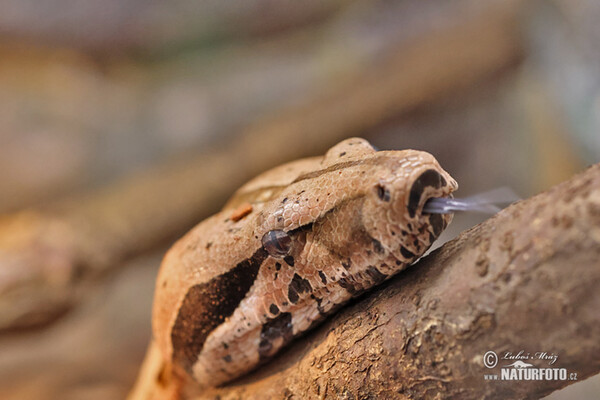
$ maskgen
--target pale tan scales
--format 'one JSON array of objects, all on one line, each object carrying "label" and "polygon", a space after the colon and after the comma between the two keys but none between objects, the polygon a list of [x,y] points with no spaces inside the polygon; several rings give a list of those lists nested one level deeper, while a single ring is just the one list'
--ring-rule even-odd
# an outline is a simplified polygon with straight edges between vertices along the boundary
[{"label": "pale tan scales", "polygon": [[[423,254],[451,219],[451,214],[421,214],[422,206],[428,198],[449,196],[458,186],[430,154],[413,150],[376,152],[365,140],[354,138],[343,141],[329,150],[325,156],[296,161],[273,169],[242,186],[221,212],[200,223],[173,246],[165,257],[157,281],[153,314],[154,342],[132,398],[163,398],[166,392],[175,397],[180,386],[191,377],[197,387],[218,385],[242,375],[273,355],[288,342],[355,295],[390,277]],[[161,383],[149,377],[152,373],[161,375]]]}]

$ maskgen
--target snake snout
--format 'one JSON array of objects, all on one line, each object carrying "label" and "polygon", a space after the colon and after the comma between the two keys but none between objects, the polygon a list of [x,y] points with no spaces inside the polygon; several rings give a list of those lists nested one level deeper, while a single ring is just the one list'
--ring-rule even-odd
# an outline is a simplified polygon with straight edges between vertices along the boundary
[{"label": "snake snout", "polygon": [[[410,188],[408,199],[407,210],[410,218],[414,218],[428,200],[432,198],[448,197],[457,186],[456,182],[446,173],[442,174],[437,170],[432,168],[426,170],[418,175],[414,180]],[[443,176],[446,175],[448,179]]]}]

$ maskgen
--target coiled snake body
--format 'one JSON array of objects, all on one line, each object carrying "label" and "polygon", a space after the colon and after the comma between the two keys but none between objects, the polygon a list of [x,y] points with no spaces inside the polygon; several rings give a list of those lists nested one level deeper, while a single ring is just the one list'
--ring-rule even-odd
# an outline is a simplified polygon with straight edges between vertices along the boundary
[{"label": "coiled snake body", "polygon": [[240,376],[272,356],[295,337],[310,328],[352,297],[392,276],[422,255],[451,220],[451,214],[422,214],[423,203],[431,197],[448,197],[457,187],[457,183],[430,154],[414,150],[394,151],[375,151],[366,140],[354,138],[343,141],[332,148],[322,157],[304,159],[280,166],[263,174],[241,187],[221,212],[203,221],[176,243],[166,255],[157,279],[153,313],[154,350],[162,358],[161,379],[165,380],[164,369],[171,371],[171,377],[190,377],[201,387],[218,385]]}]

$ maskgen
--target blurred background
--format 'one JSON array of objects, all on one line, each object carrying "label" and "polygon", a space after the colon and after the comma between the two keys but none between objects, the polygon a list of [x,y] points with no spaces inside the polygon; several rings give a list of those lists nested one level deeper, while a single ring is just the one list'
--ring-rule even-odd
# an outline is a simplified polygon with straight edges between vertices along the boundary
[{"label": "blurred background", "polygon": [[[218,209],[240,184],[258,173],[286,161],[321,153],[346,136],[364,136],[380,149],[417,149],[431,151],[460,184],[459,197],[506,185],[525,198],[562,181],[600,159],[600,3],[591,0],[387,1],[347,0],[289,2],[264,0],[195,2],[184,0],[160,3],[147,0],[71,1],[0,0],[0,396],[4,399],[123,399],[134,380],[150,336],[150,312],[155,274],[165,250],[178,236]],[[551,395],[551,399],[591,397],[600,391],[600,380],[595,377]],[[441,240],[447,240],[486,217],[466,214],[458,216]]]}]

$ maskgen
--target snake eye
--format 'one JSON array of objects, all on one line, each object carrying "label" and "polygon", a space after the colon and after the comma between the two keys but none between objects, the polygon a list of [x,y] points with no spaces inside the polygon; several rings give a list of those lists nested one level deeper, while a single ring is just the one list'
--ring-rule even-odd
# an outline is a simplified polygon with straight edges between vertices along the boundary
[{"label": "snake eye", "polygon": [[265,249],[272,257],[276,257],[280,258],[285,256],[289,254],[291,247],[292,242],[291,238],[287,233],[282,230],[271,230],[263,235],[262,240],[262,244]]}]

